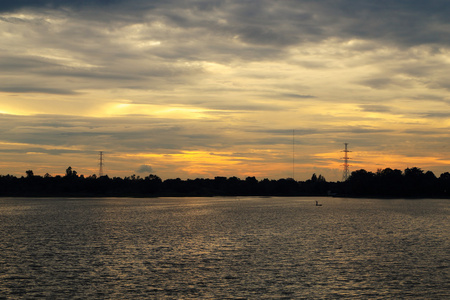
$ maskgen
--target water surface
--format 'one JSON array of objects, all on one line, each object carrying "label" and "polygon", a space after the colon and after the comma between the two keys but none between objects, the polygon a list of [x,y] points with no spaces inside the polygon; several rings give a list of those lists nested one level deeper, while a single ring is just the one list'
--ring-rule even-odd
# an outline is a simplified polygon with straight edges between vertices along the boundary
[{"label": "water surface", "polygon": [[[343,298],[362,299],[442,299],[450,297],[449,271],[450,201],[425,199],[417,200],[380,200],[374,199],[250,197],[236,198],[165,198],[143,199],[120,198],[76,199],[67,198],[48,199],[0,198],[0,298],[108,299],[143,298],[191,299],[206,298],[229,299],[339,299]],[[324,205],[316,208],[315,200]]]}]

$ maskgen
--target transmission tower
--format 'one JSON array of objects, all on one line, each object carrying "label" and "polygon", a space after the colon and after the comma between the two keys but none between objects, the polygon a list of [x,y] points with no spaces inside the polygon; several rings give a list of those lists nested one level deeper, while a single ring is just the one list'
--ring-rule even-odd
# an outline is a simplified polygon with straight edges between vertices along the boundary
[{"label": "transmission tower", "polygon": [[295,130],[293,130],[292,133],[292,179],[296,180],[295,179]]},{"label": "transmission tower", "polygon": [[349,177],[349,166],[348,161],[350,158],[348,157],[348,153],[350,152],[352,152],[347,149],[348,143],[344,143],[345,147],[345,149],[341,152],[344,152],[344,158],[343,156],[344,162],[343,167],[344,167],[342,179],[342,181],[346,181]]},{"label": "transmission tower", "polygon": [[100,157],[99,155],[99,177],[102,177],[103,175],[103,153],[101,150],[99,153]]}]

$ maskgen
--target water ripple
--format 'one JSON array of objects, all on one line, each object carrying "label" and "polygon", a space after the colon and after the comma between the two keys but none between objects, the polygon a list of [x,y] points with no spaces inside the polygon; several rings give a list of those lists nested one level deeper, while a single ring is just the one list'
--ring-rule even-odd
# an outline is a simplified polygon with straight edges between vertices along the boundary
[{"label": "water ripple", "polygon": [[449,202],[445,200],[384,200],[321,198],[322,207],[314,207],[315,198],[247,198],[237,200],[233,198],[90,199],[0,199],[0,299],[45,298],[106,299],[143,298],[166,299],[339,299],[343,298],[360,299],[443,299],[449,297]]}]

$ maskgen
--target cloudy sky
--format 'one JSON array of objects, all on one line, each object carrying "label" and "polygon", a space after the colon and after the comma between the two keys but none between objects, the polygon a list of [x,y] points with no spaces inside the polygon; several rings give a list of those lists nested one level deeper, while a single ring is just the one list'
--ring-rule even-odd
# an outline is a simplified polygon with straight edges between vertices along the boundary
[{"label": "cloudy sky", "polygon": [[314,173],[324,175],[328,181],[341,180],[344,143],[349,143],[351,162],[350,171],[363,168],[372,171],[387,167],[401,169],[414,166],[440,174],[450,170],[450,80],[450,2],[446,0],[300,0],[296,1],[170,0],[2,0],[0,4],[0,174],[24,175],[29,168],[36,174],[63,174],[68,166],[87,176],[98,172],[99,151],[105,151],[105,173],[111,176],[122,176],[156,174],[163,178],[212,178],[216,176],[255,176],[259,179],[293,177],[298,180],[307,180]]}]

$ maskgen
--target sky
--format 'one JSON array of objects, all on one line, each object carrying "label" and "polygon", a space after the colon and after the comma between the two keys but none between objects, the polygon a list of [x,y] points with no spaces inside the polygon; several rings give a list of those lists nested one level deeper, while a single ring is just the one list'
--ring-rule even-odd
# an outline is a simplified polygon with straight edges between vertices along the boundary
[{"label": "sky", "polygon": [[446,0],[282,0],[191,0],[90,0],[1,0],[0,6],[0,174],[22,176],[30,168],[36,175],[63,174],[68,166],[86,176],[99,173],[99,151],[104,153],[104,172],[111,177],[155,174],[163,178],[213,178],[217,176],[307,180],[313,173],[322,174],[329,182],[342,180],[344,143],[348,143],[350,171],[364,169],[374,172],[378,169],[418,167],[439,175],[450,170],[450,80],[450,2]]}]

